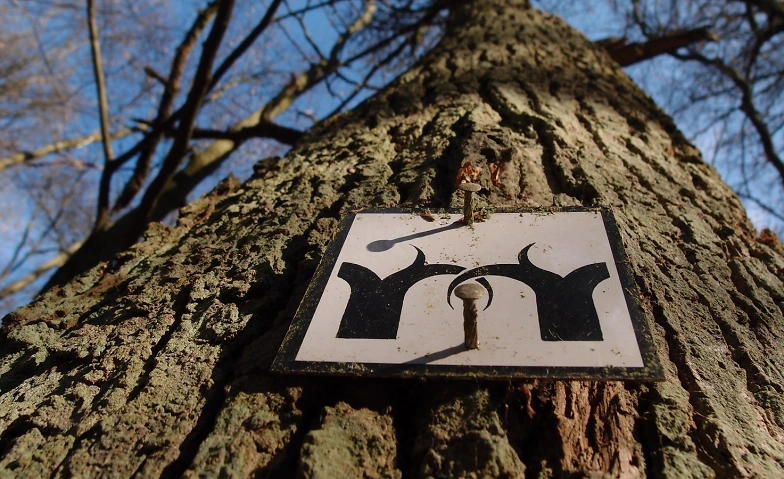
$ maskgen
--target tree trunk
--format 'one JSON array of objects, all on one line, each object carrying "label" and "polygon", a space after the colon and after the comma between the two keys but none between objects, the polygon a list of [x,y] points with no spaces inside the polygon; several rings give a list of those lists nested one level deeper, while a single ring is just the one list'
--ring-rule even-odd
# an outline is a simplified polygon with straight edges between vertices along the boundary
[{"label": "tree trunk", "polygon": [[[144,242],[61,288],[55,288],[3,319],[0,371],[0,476],[59,476],[417,477],[784,477],[784,249],[776,238],[757,238],[737,198],[663,114],[604,53],[557,18],[530,10],[522,0],[476,0],[455,10],[442,43],[410,71],[354,111],[322,124],[282,160],[261,162],[247,184],[228,179],[211,194],[184,208],[174,229],[152,224]],[[482,167],[480,203],[500,207],[547,206],[553,204],[607,205],[614,210],[667,379],[661,383],[561,381],[501,382],[272,376],[267,371],[342,212],[366,206],[461,207],[454,186],[456,172],[465,160]],[[490,184],[487,161],[501,165],[501,185]]]}]

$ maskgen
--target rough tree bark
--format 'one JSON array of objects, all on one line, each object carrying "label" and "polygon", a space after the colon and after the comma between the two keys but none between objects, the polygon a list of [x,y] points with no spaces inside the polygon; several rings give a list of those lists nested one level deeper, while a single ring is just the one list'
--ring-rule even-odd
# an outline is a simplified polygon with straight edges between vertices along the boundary
[{"label": "rough tree bark", "polygon": [[[93,476],[420,477],[784,477],[784,284],[784,248],[771,237],[757,238],[737,198],[662,113],[603,52],[558,19],[531,10],[520,0],[475,0],[455,11],[442,43],[410,71],[354,111],[321,125],[284,159],[259,162],[253,177],[242,185],[229,178],[210,195],[184,208],[176,227],[151,226],[143,243],[6,317],[2,328],[3,354],[0,364],[0,476]],[[664,383],[537,381],[525,383],[274,377],[267,370],[342,211],[365,206],[461,206],[453,185],[456,171],[466,159],[483,168],[481,202],[502,208],[563,204],[608,205],[614,209],[666,373]],[[501,186],[490,185],[487,160],[501,164]]]}]

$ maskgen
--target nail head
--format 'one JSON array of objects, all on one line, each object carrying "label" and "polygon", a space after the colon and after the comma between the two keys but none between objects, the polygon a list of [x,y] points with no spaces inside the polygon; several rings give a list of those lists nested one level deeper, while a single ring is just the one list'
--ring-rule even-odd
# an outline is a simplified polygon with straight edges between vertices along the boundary
[{"label": "nail head", "polygon": [[484,294],[484,287],[483,287],[477,283],[466,283],[468,284],[463,284],[455,288],[454,293],[459,299],[464,300],[476,300],[481,298]]},{"label": "nail head", "polygon": [[475,193],[481,190],[481,185],[474,183],[461,183],[458,187],[459,190],[469,192]]}]

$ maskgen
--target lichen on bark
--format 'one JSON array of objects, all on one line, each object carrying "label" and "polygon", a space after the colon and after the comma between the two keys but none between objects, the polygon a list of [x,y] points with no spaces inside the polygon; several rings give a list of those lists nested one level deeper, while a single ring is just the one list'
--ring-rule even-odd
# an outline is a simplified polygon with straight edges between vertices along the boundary
[{"label": "lichen on bark", "polygon": [[[320,124],[286,158],[261,161],[245,184],[229,178],[208,195],[183,209],[176,227],[151,226],[143,242],[63,287],[51,290],[4,319],[1,333],[0,392],[0,476],[202,476],[315,477],[342,468],[372,477],[784,477],[784,260],[780,244],[758,238],[738,200],[654,103],[598,48],[557,18],[539,13],[520,0],[474,0],[454,10],[442,42],[407,73],[353,111]],[[480,206],[519,207],[565,204],[605,205],[614,211],[667,377],[663,383],[548,381],[499,383],[270,376],[269,366],[342,212],[368,206],[460,207],[453,177],[465,160],[482,167]],[[488,162],[500,166],[501,184],[490,183]]]}]

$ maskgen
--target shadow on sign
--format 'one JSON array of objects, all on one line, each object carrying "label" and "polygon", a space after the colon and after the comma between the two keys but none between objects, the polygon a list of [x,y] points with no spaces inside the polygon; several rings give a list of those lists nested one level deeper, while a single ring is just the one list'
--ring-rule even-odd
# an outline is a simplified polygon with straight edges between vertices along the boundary
[{"label": "shadow on sign", "polygon": [[460,344],[437,352],[427,354],[418,358],[408,361],[407,361],[402,364],[427,364],[438,360],[443,359],[458,353],[465,351],[466,349],[464,344]]},{"label": "shadow on sign", "polygon": [[459,228],[463,226],[463,224],[458,222],[451,223],[451,224],[438,228],[427,231],[423,231],[418,233],[400,237],[389,240],[379,240],[371,242],[366,247],[368,251],[375,252],[383,252],[388,250],[395,246],[395,244],[412,240],[444,232],[453,229]]}]

